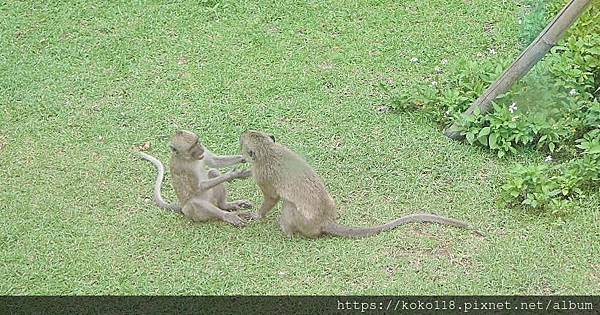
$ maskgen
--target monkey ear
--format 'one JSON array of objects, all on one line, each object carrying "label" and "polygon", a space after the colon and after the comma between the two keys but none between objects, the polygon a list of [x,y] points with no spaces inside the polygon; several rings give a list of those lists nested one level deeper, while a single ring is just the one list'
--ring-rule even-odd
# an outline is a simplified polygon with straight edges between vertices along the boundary
[{"label": "monkey ear", "polygon": [[269,135],[269,136],[275,144],[276,141],[275,138],[273,135]]}]

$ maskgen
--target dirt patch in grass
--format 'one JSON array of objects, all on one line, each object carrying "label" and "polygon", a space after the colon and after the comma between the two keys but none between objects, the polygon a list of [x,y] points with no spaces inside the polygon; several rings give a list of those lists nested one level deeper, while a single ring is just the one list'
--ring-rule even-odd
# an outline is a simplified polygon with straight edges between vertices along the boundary
[{"label": "dirt patch in grass", "polygon": [[[467,275],[473,267],[472,259],[467,255],[454,252],[452,246],[455,242],[448,240],[440,243],[437,247],[431,248],[414,248],[410,247],[406,248],[392,248],[390,255],[399,258],[407,258],[410,265],[415,272],[419,272],[421,269],[424,261],[428,259],[433,259],[442,258],[448,261],[451,265],[460,266]],[[430,234],[422,231],[414,230],[415,234],[429,238],[434,237]],[[387,267],[385,271],[392,275],[396,272],[393,267]]]}]

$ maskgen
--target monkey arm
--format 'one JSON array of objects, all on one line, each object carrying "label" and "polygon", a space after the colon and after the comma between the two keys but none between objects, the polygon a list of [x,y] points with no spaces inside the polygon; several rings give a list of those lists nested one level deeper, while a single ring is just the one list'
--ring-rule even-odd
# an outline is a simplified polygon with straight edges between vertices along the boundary
[{"label": "monkey arm", "polygon": [[221,156],[213,154],[213,153],[206,149],[205,148],[204,157],[205,163],[208,167],[213,168],[221,168],[234,165],[243,162],[244,158],[240,155],[225,155]]},{"label": "monkey arm", "polygon": [[199,183],[199,190],[205,191],[213,188],[223,183],[231,180],[237,178],[242,178],[251,176],[251,172],[248,168],[244,170],[234,170],[220,176],[201,181]]},{"label": "monkey arm", "polygon": [[269,211],[278,203],[280,199],[279,197],[275,197],[267,196],[265,194],[264,199],[262,205],[258,212],[258,217],[259,219],[264,218]]},{"label": "monkey arm", "polygon": [[206,180],[200,182],[199,185],[200,190],[204,191],[209,190],[219,185],[232,179],[233,178],[230,174],[232,173],[228,173],[217,177]]}]

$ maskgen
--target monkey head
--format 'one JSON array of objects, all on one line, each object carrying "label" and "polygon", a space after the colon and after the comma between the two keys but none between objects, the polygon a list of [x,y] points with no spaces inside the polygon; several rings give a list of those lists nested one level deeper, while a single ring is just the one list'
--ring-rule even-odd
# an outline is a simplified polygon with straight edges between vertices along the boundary
[{"label": "monkey head", "polygon": [[170,143],[170,147],[173,153],[185,159],[196,160],[201,160],[204,156],[204,148],[199,141],[199,137],[194,133],[189,131],[182,130],[176,132],[172,137]]},{"label": "monkey head", "polygon": [[275,143],[275,137],[260,131],[249,130],[242,133],[240,137],[240,143],[241,153],[245,160],[249,162],[254,162],[260,159],[261,154],[271,146]]}]

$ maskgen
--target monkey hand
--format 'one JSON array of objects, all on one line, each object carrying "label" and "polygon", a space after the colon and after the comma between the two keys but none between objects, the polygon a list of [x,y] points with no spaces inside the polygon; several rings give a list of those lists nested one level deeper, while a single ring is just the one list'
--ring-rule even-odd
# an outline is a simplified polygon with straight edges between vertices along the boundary
[{"label": "monkey hand", "polygon": [[252,174],[250,169],[246,169],[240,170],[235,169],[229,172],[228,173],[231,178],[246,178],[251,176]]}]

